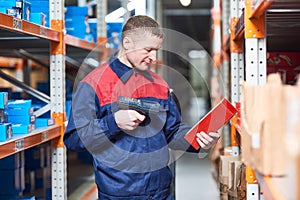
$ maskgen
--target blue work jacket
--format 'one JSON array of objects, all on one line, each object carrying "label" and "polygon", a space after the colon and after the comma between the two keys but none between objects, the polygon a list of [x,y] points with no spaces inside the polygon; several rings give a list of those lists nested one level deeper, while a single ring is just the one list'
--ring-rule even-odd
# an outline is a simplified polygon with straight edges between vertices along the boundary
[{"label": "blue work jacket", "polygon": [[[191,127],[181,124],[181,115],[175,103],[170,94],[168,85],[160,76],[151,71],[141,71],[132,69],[116,59],[108,63],[103,64],[87,75],[78,85],[72,101],[72,106],[67,127],[64,136],[64,142],[67,148],[73,151],[79,151],[88,150],[93,156],[95,179],[98,189],[98,193],[99,199],[122,200],[126,199],[135,200],[154,199],[159,200],[172,199],[170,192],[170,186],[173,176],[168,166],[169,156],[169,149],[181,150],[192,152],[197,152],[185,141],[184,136]],[[127,97],[153,103],[158,104],[158,110],[145,112],[146,118],[134,131],[125,131],[120,129],[117,125],[114,118],[114,112],[119,109],[118,98],[119,96]]]}]

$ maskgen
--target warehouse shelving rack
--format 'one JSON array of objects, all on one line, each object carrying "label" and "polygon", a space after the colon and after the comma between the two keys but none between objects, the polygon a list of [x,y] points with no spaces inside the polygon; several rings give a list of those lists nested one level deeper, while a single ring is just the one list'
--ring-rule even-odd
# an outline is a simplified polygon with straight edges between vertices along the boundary
[{"label": "warehouse shelving rack", "polygon": [[11,155],[29,148],[51,140],[60,136],[60,128],[59,124],[54,126],[49,127],[51,128],[43,129],[37,129],[31,133],[30,134],[14,136],[13,138],[7,141],[3,142],[0,143],[0,150],[1,148],[0,155],[0,159],[5,157]]},{"label": "warehouse shelving rack", "polygon": [[[256,85],[263,85],[266,83],[267,71],[267,52],[300,52],[300,41],[299,37],[300,31],[300,0],[222,0],[222,16],[230,15],[230,19],[223,18],[222,25],[222,46],[223,48],[221,66],[227,66],[226,56],[230,56],[230,66],[231,76],[229,89],[231,96],[231,103],[240,102],[241,89],[240,85],[241,81],[246,81],[247,84]],[[247,188],[247,199],[260,199],[260,191],[263,191],[263,199],[294,199],[290,196],[295,191],[286,191],[286,182],[285,177],[274,177],[263,175],[250,167],[252,166],[247,166],[246,174]],[[236,139],[235,134],[242,133],[241,128],[237,122],[237,118],[233,118],[231,132],[231,146],[236,148],[239,142]],[[229,3],[230,5],[230,10],[227,9]]]},{"label": "warehouse shelving rack", "polygon": [[[55,117],[56,125],[46,128],[40,128],[27,135],[22,135],[15,137],[5,142],[0,143],[0,159],[13,154],[48,141],[52,141],[52,162],[51,166],[52,172],[52,199],[67,199],[66,164],[66,150],[63,143],[62,138],[64,131],[66,119],[65,108],[65,90],[66,68],[66,61],[67,55],[75,54],[79,64],[89,54],[91,50],[95,50],[99,52],[100,57],[104,55],[106,51],[105,46],[99,48],[97,43],[92,43],[64,33],[64,1],[58,0],[49,0],[50,16],[51,25],[50,28],[42,26],[23,20],[19,19],[0,13],[0,44],[1,46],[0,55],[6,57],[18,56],[26,54],[31,55],[41,55],[48,58],[50,63],[50,97],[1,72],[1,77],[11,82],[31,94],[48,104],[34,113],[40,115],[50,110],[53,118]],[[99,17],[99,22],[103,21],[106,11],[106,1],[98,0],[99,8],[98,8]],[[105,28],[98,26],[98,38],[99,44],[105,42]],[[32,58],[39,59],[39,56],[32,56]]]}]

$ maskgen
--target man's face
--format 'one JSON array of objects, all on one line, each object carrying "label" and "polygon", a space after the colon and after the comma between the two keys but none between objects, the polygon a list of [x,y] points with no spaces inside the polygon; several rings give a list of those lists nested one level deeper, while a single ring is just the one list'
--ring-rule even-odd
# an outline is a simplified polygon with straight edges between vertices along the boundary
[{"label": "man's face", "polygon": [[162,38],[157,37],[150,34],[142,34],[142,35],[134,37],[130,36],[130,43],[129,47],[126,52],[126,57],[128,61],[132,66],[134,68],[136,68],[140,70],[146,70],[148,69],[150,64],[156,62],[157,56],[157,51],[161,48],[163,40]]}]

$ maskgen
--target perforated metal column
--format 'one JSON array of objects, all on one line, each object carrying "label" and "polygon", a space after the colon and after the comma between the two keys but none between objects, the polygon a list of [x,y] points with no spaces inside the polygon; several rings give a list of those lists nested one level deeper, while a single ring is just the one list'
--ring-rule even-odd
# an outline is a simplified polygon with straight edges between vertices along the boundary
[{"label": "perforated metal column", "polygon": [[[239,102],[240,100],[240,84],[244,79],[244,54],[242,51],[236,50],[233,52],[231,52],[231,101],[232,103]],[[241,0],[231,0],[230,5],[230,17],[233,19],[237,19],[241,17],[243,10],[242,12],[243,6],[243,1]],[[242,47],[239,48],[242,49]]]},{"label": "perforated metal column", "polygon": [[255,38],[247,38],[245,42],[246,56],[246,82],[255,85],[262,85],[266,83],[266,51],[267,53],[266,46],[266,40],[265,38],[261,39]]},{"label": "perforated metal column", "polygon": [[[223,0],[222,3],[222,14],[221,12],[222,18],[222,35],[223,41],[228,38],[230,27],[229,29],[230,15],[230,0]],[[222,50],[222,58],[223,58],[221,66],[222,74],[224,82],[225,87],[224,96],[225,98],[229,99],[229,94],[230,90],[229,85],[229,77],[230,79],[229,72],[229,57],[226,52],[225,53],[223,48]]]},{"label": "perforated metal column", "polygon": [[[256,19],[255,20],[250,17],[252,12],[252,7],[253,3],[251,0],[247,0],[245,7],[245,52],[246,74],[246,83],[254,85],[264,85],[266,82],[267,68],[266,61],[266,53],[267,55],[266,42],[265,17],[263,15]],[[260,192],[259,183],[255,182],[249,182],[248,180],[247,187],[247,199],[256,200],[260,199]]]},{"label": "perforated metal column", "polygon": [[107,13],[107,0],[97,0],[97,37],[107,37],[107,30],[106,26],[105,17]]},{"label": "perforated metal column", "polygon": [[64,55],[59,54],[57,55],[51,55],[50,62],[50,75],[51,95],[50,93],[51,101],[51,111],[54,112],[64,112],[65,110],[65,60]]},{"label": "perforated metal column", "polygon": [[67,175],[66,170],[67,172],[66,166],[67,168],[66,157],[66,149],[64,148],[53,148],[52,153],[52,199],[62,200],[66,200],[67,198]]},{"label": "perforated metal column", "polygon": [[256,200],[260,199],[259,189],[259,185],[257,184],[251,184],[247,183],[247,193],[246,197],[248,197],[245,199],[250,200]]},{"label": "perforated metal column", "polygon": [[[58,113],[57,117],[58,116],[64,116],[65,110],[65,47],[63,30],[64,24],[64,0],[49,0],[50,13],[51,27],[52,28],[60,32],[60,42],[51,42],[51,46],[50,49],[51,53],[50,58],[50,80],[51,114]],[[67,191],[66,150],[63,144],[62,139],[64,128],[62,126],[61,130],[61,137],[58,142],[53,140],[52,155],[52,199],[55,200],[63,200],[67,199]],[[64,118],[62,117],[60,125],[63,126],[63,122]]]},{"label": "perforated metal column", "polygon": [[241,96],[240,89],[240,85],[242,80],[244,80],[244,54],[242,53],[231,53],[231,100],[233,103],[241,101],[240,100],[240,94]]}]

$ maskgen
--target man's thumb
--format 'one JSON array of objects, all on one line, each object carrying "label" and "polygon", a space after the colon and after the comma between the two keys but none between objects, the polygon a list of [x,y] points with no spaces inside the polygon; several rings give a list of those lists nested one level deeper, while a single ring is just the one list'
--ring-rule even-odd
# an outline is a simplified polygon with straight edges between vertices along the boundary
[{"label": "man's thumb", "polygon": [[139,113],[140,112],[135,112],[136,114],[135,115],[139,121],[142,121],[140,122],[144,121],[145,117],[146,116]]}]

